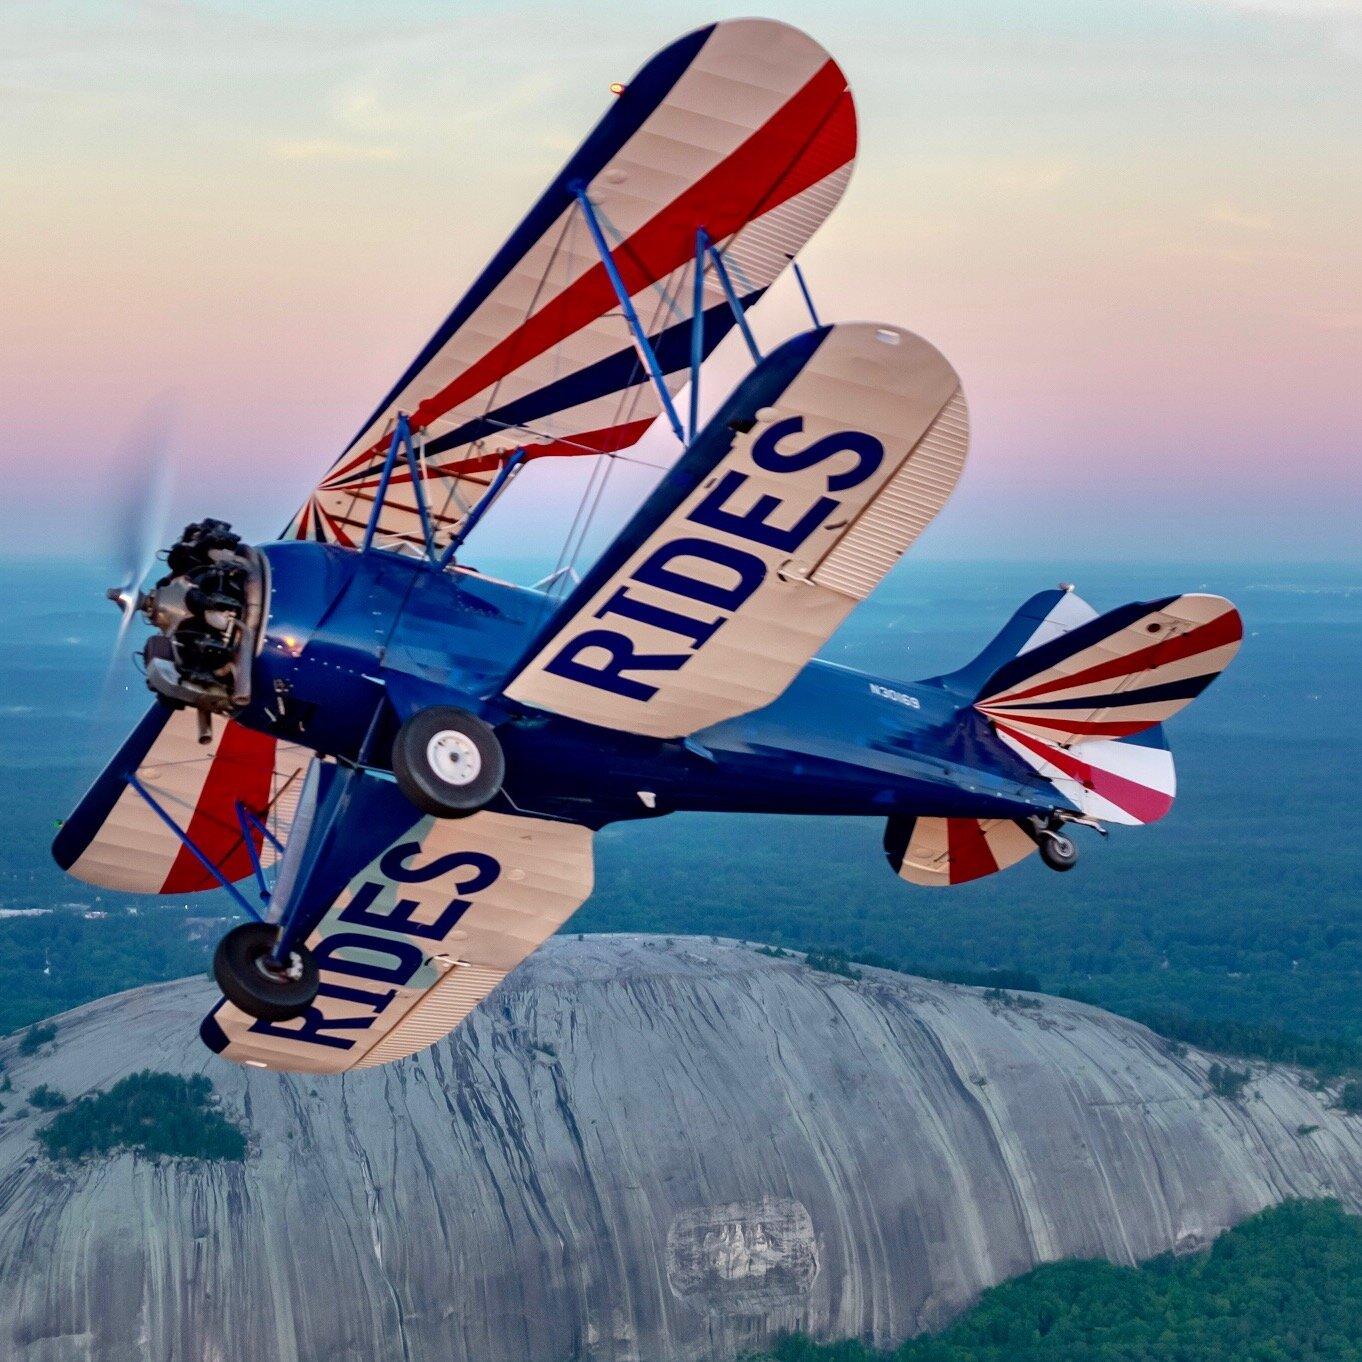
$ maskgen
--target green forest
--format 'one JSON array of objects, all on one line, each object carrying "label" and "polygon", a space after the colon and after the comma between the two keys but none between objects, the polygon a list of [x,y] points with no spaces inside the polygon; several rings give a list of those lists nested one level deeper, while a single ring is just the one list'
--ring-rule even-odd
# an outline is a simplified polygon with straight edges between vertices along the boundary
[{"label": "green forest", "polygon": [[149,983],[177,978],[206,971],[213,946],[231,922],[218,917],[206,922],[178,907],[140,906],[134,915],[119,907],[107,917],[90,919],[78,912],[59,909],[38,917],[19,917],[0,920],[0,1035],[108,994]]},{"label": "green forest", "polygon": [[211,1080],[202,1074],[186,1078],[174,1074],[145,1070],[127,1076],[105,1091],[90,1092],[69,1105],[60,1093],[45,1087],[29,1093],[29,1103],[37,1110],[57,1110],[57,1114],[36,1135],[51,1158],[76,1159],[127,1149],[155,1156],[189,1158],[214,1161],[241,1161],[246,1155],[246,1137],[217,1110]]},{"label": "green forest", "polygon": [[787,1338],[773,1351],[774,1362],[1079,1362],[1359,1362],[1362,1358],[1362,1223],[1330,1202],[1292,1203],[1262,1213],[1223,1235],[1203,1254],[1162,1257],[1134,1269],[1099,1262],[1073,1261],[1044,1266],[987,1292],[974,1307],[943,1332],[910,1340],[889,1354],[876,1353],[855,1342],[819,1346],[802,1337]]}]

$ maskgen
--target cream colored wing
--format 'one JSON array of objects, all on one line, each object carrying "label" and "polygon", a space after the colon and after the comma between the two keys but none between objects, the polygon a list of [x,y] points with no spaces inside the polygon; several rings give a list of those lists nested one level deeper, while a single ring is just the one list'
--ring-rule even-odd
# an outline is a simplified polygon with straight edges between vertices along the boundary
[{"label": "cream colored wing", "polygon": [[306,1016],[277,1024],[256,1020],[223,1000],[202,1024],[201,1035],[208,1047],[229,1060],[255,1067],[326,1074],[373,1066],[411,1055],[446,1035],[585,900],[592,886],[591,831],[582,826],[483,810],[465,820],[424,819],[403,833],[350,880],[307,943],[320,966],[321,986],[315,1004]]}]

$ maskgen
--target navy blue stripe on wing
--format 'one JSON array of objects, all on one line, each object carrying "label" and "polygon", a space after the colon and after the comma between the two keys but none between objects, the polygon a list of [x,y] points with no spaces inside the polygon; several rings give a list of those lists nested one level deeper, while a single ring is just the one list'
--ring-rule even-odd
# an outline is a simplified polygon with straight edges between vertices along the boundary
[{"label": "navy blue stripe on wing", "polygon": [[[590,365],[567,374],[549,384],[427,442],[425,449],[427,459],[516,428],[533,426],[535,422],[632,387],[647,377],[636,350],[631,344]],[[689,368],[692,325],[687,317],[654,336],[654,349],[664,374],[672,374]],[[725,301],[702,313],[702,345],[708,355],[734,326],[736,318]],[[356,482],[372,481],[376,473],[370,464],[327,483],[327,490],[345,487]],[[754,291],[739,301],[745,310],[755,305],[765,293],[764,289]]]},{"label": "navy blue stripe on wing", "polygon": [[[636,350],[632,345],[564,377],[426,444],[428,457],[519,425],[528,425],[541,418],[585,404],[591,400],[630,388],[647,377]],[[689,368],[692,329],[691,318],[682,319],[653,336],[653,348],[663,373],[669,375]],[[736,323],[726,301],[703,311],[701,325],[703,352],[709,355]],[[765,289],[754,291],[739,301],[745,310],[755,305],[762,298]]]},{"label": "navy blue stripe on wing", "polygon": [[159,701],[153,704],[82,798],[72,813],[63,823],[52,843],[51,851],[56,862],[64,871],[70,869],[94,840],[126,787],[128,777],[135,772],[163,731],[173,711]]}]

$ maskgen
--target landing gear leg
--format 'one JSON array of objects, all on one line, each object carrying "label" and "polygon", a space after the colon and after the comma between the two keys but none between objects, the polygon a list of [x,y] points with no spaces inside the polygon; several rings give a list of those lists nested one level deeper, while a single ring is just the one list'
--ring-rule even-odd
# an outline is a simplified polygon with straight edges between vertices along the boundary
[{"label": "landing gear leg", "polygon": [[282,855],[270,906],[270,920],[241,924],[220,940],[213,961],[214,976],[227,999],[246,1013],[264,1021],[277,1022],[304,1015],[315,1000],[320,984],[318,963],[305,943],[336,893],[319,874],[332,849],[335,833],[364,773],[358,767],[340,766],[314,758],[308,767],[292,829]]}]

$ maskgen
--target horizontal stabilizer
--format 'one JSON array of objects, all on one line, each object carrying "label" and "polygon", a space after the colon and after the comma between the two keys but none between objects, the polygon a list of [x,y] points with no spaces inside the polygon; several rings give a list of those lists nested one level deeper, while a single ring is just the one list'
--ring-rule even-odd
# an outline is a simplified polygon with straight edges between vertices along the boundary
[{"label": "horizontal stabilizer", "polygon": [[1199,695],[1234,658],[1242,638],[1242,620],[1232,604],[1218,596],[1191,594],[1122,606],[1005,662],[983,687],[975,704],[1003,737],[1067,747],[1097,739],[1118,739],[1138,734],[1169,719]]},{"label": "horizontal stabilizer", "polygon": [[1018,863],[1037,849],[1036,843],[1014,820],[894,816],[887,821],[884,841],[885,853],[895,873],[908,882],[929,887],[952,885],[978,879]]}]

